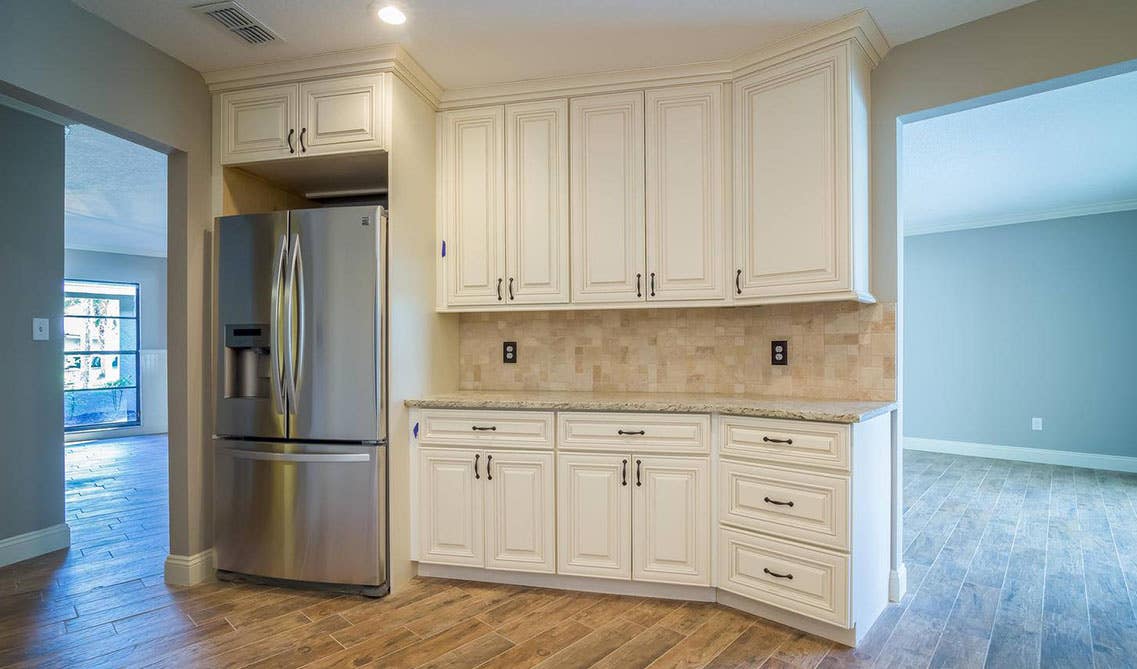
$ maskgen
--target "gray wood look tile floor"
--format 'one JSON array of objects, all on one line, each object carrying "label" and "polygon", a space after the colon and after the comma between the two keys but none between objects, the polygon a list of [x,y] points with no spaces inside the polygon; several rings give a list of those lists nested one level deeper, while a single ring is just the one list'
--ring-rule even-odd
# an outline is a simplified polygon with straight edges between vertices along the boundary
[{"label": "gray wood look tile floor", "polygon": [[905,461],[904,513],[909,592],[902,602],[888,608],[860,647],[851,649],[719,606],[420,578],[400,594],[379,600],[234,583],[209,583],[189,588],[172,588],[161,581],[167,530],[166,442],[160,437],[98,442],[67,447],[67,511],[73,542],[71,548],[0,569],[0,667],[329,667],[620,667],[761,667],[765,669],[835,667],[1137,667],[1137,475],[907,451]]}]

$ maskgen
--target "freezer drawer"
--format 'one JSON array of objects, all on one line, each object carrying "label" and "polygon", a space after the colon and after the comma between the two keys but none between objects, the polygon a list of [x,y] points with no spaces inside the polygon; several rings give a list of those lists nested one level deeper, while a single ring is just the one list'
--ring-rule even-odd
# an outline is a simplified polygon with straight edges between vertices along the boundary
[{"label": "freezer drawer", "polygon": [[217,569],[258,576],[312,582],[376,586],[385,583],[386,537],[386,447],[256,442],[217,440],[215,458],[215,548]]}]

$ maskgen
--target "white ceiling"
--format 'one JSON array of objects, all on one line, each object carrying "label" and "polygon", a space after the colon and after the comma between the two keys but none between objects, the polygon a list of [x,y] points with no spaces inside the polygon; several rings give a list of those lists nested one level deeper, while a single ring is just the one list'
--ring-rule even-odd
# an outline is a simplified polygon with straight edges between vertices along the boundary
[{"label": "white ceiling", "polygon": [[368,10],[373,0],[240,0],[242,5],[276,32],[283,40],[260,46],[248,45],[189,8],[208,0],[72,0],[76,3],[202,72],[399,42],[446,89],[554,76],[698,62],[735,57],[818,24],[862,8],[868,9],[893,46],[1026,3],[1022,0],[578,0],[567,2],[531,0],[482,0],[474,3],[449,0],[389,0],[403,8],[409,18],[403,26],[384,25]]},{"label": "white ceiling", "polygon": [[1058,218],[1110,211],[1137,209],[1137,86],[1137,72],[1131,72],[904,125],[902,145],[902,205],[906,235]]},{"label": "white ceiling", "polygon": [[166,257],[167,201],[167,157],[163,154],[84,125],[68,126],[65,144],[65,248],[162,257]]}]

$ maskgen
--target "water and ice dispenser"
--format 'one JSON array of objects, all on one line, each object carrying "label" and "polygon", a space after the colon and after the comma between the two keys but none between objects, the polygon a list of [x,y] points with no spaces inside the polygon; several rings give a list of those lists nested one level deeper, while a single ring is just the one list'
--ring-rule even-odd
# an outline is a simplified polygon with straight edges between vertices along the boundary
[{"label": "water and ice dispenser", "polygon": [[224,395],[225,399],[242,398],[269,398],[271,393],[272,355],[270,337],[270,329],[267,325],[225,325],[224,372]]}]

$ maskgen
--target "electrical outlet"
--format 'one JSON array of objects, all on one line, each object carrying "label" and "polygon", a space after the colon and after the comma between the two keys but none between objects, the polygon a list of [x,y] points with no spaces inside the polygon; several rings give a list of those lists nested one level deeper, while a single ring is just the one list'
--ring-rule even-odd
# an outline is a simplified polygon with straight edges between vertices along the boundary
[{"label": "electrical outlet", "polygon": [[1040,417],[1033,417],[1031,423],[1031,427],[1033,431],[1043,431],[1043,419]]},{"label": "electrical outlet", "polygon": [[517,342],[507,341],[503,343],[503,363],[508,364],[515,364],[517,361]]},{"label": "electrical outlet", "polygon": [[32,337],[34,341],[47,341],[50,337],[50,332],[49,319],[45,318],[33,318]]},{"label": "electrical outlet", "polygon": [[771,340],[771,365],[788,365],[788,340]]}]

